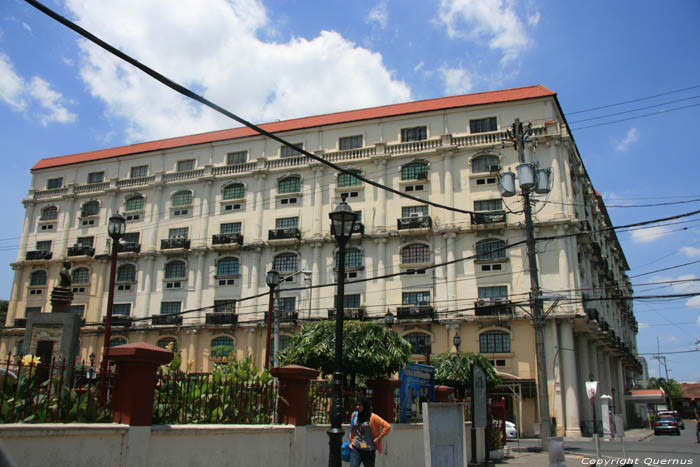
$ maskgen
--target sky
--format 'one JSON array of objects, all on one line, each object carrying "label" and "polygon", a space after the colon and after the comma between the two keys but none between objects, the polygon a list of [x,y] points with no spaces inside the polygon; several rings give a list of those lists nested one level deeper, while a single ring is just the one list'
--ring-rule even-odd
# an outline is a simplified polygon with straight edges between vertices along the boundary
[{"label": "sky", "polygon": [[[44,0],[46,5],[130,55],[238,115],[256,123],[435,97],[541,84],[556,92],[593,185],[605,199],[613,225],[622,225],[700,210],[698,127],[700,117],[700,3],[694,0],[654,1],[458,0],[365,0],[320,2],[296,0],[113,0],[105,3],[88,0]],[[24,216],[23,204],[31,179],[30,168],[41,158],[232,127],[236,124],[182,97],[89,43],[22,0],[1,0],[0,5],[0,159],[0,193],[5,200],[0,227],[0,299],[8,299]],[[637,296],[700,292],[700,216],[695,215],[657,226],[617,234],[630,266],[629,274]],[[666,355],[669,376],[679,381],[700,381],[700,352],[686,352],[700,347],[700,296],[671,300],[635,301],[634,310],[641,327],[637,337],[639,353],[674,352]],[[665,369],[648,354],[650,376],[665,375]]]}]

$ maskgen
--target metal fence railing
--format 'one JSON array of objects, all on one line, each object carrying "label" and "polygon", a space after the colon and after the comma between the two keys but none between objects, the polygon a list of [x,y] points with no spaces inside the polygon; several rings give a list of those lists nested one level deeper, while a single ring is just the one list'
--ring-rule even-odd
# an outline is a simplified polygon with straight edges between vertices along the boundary
[{"label": "metal fence railing", "polygon": [[[333,396],[332,391],[332,384],[327,381],[311,381],[309,392],[307,420],[312,424],[330,424],[330,413],[332,405]],[[352,414],[355,409],[355,405],[359,397],[365,395],[370,396],[369,390],[361,389],[351,390],[343,389],[343,423],[350,423]]]}]

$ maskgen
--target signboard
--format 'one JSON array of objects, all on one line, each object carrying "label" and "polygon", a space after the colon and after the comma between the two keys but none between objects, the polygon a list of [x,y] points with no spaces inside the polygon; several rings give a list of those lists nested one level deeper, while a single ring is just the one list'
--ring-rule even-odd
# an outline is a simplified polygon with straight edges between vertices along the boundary
[{"label": "signboard", "polygon": [[435,370],[433,366],[411,363],[401,370],[400,377],[401,382],[399,416],[400,423],[420,422],[423,420],[422,411],[422,402],[435,402],[434,381]]},{"label": "signboard", "polygon": [[486,376],[483,368],[473,365],[472,368],[472,410],[473,426],[476,428],[483,428],[487,426],[487,405],[486,382]]},{"label": "signboard", "polygon": [[588,381],[584,384],[586,385],[586,390],[589,400],[593,405],[597,394],[598,390],[598,381]]}]

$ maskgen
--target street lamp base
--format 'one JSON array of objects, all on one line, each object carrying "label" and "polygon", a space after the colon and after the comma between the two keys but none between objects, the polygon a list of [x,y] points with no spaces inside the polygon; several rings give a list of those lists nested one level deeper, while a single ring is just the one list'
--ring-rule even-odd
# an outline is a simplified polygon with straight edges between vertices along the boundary
[{"label": "street lamp base", "polygon": [[342,441],[344,435],[344,431],[340,428],[331,427],[327,432],[329,439],[329,460],[328,467],[342,467],[341,449]]}]

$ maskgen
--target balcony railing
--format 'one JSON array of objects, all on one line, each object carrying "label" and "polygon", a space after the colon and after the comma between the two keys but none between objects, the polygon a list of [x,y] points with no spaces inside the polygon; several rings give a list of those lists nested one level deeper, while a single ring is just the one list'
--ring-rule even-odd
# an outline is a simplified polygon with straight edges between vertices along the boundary
[{"label": "balcony railing", "polygon": [[268,240],[296,239],[301,239],[301,233],[300,229],[296,228],[283,228],[279,229],[273,229],[269,230],[268,236]]},{"label": "balcony railing", "polygon": [[398,230],[410,229],[431,228],[432,226],[432,220],[430,216],[411,216],[397,219],[397,224]]},{"label": "balcony railing", "polygon": [[513,309],[511,301],[506,298],[500,298],[488,299],[482,299],[476,300],[474,304],[475,312],[475,316],[488,316],[513,315]]},{"label": "balcony railing", "polygon": [[[364,235],[365,231],[365,229],[364,225],[360,222],[357,222],[353,225],[352,234],[359,234]],[[335,236],[335,231],[334,226],[335,225],[331,224],[331,235]]]},{"label": "balcony railing", "polygon": [[161,239],[161,250],[170,249],[190,249],[190,240],[183,238],[169,238],[167,239]]},{"label": "balcony railing", "polygon": [[[131,317],[118,315],[113,315],[111,319],[111,326],[122,327],[129,327],[132,325],[132,321]],[[106,323],[106,317],[102,317],[102,324],[105,325]]]},{"label": "balcony railing", "polygon": [[87,245],[75,245],[68,248],[67,255],[68,257],[77,256],[94,256],[95,252],[95,248]]},{"label": "balcony railing", "polygon": [[471,223],[474,225],[485,225],[497,223],[504,223],[506,220],[506,215],[505,211],[488,211],[486,212],[475,212],[471,213]]},{"label": "balcony railing", "polygon": [[[343,315],[345,320],[365,320],[366,316],[365,308],[360,307],[358,308],[344,308]],[[336,314],[334,309],[328,309],[328,319],[335,319]]]},{"label": "balcony railing", "polygon": [[183,320],[181,315],[171,314],[161,314],[152,316],[151,320],[153,325],[181,325]]},{"label": "balcony railing", "polygon": [[[280,310],[280,321],[283,322],[289,322],[298,320],[299,314],[297,311],[286,310],[282,310],[281,312]],[[266,311],[264,314],[264,320],[267,321],[267,317],[268,315]]]},{"label": "balcony railing", "polygon": [[396,311],[398,319],[415,319],[434,318],[434,310],[432,306],[426,305],[410,305],[406,306],[397,307]]},{"label": "balcony railing", "polygon": [[132,242],[120,242],[117,246],[117,251],[121,253],[123,252],[136,253],[140,253],[141,245],[140,243]]},{"label": "balcony railing", "polygon": [[52,253],[51,251],[43,250],[35,250],[33,251],[28,251],[26,254],[26,260],[50,260],[52,257]]},{"label": "balcony railing", "polygon": [[238,316],[234,313],[230,312],[214,312],[212,313],[207,313],[205,319],[205,323],[208,325],[236,325]]},{"label": "balcony railing", "polygon": [[235,243],[239,245],[243,245],[243,236],[238,233],[230,233],[228,234],[214,234],[212,238],[212,244],[217,245],[230,244]]}]

